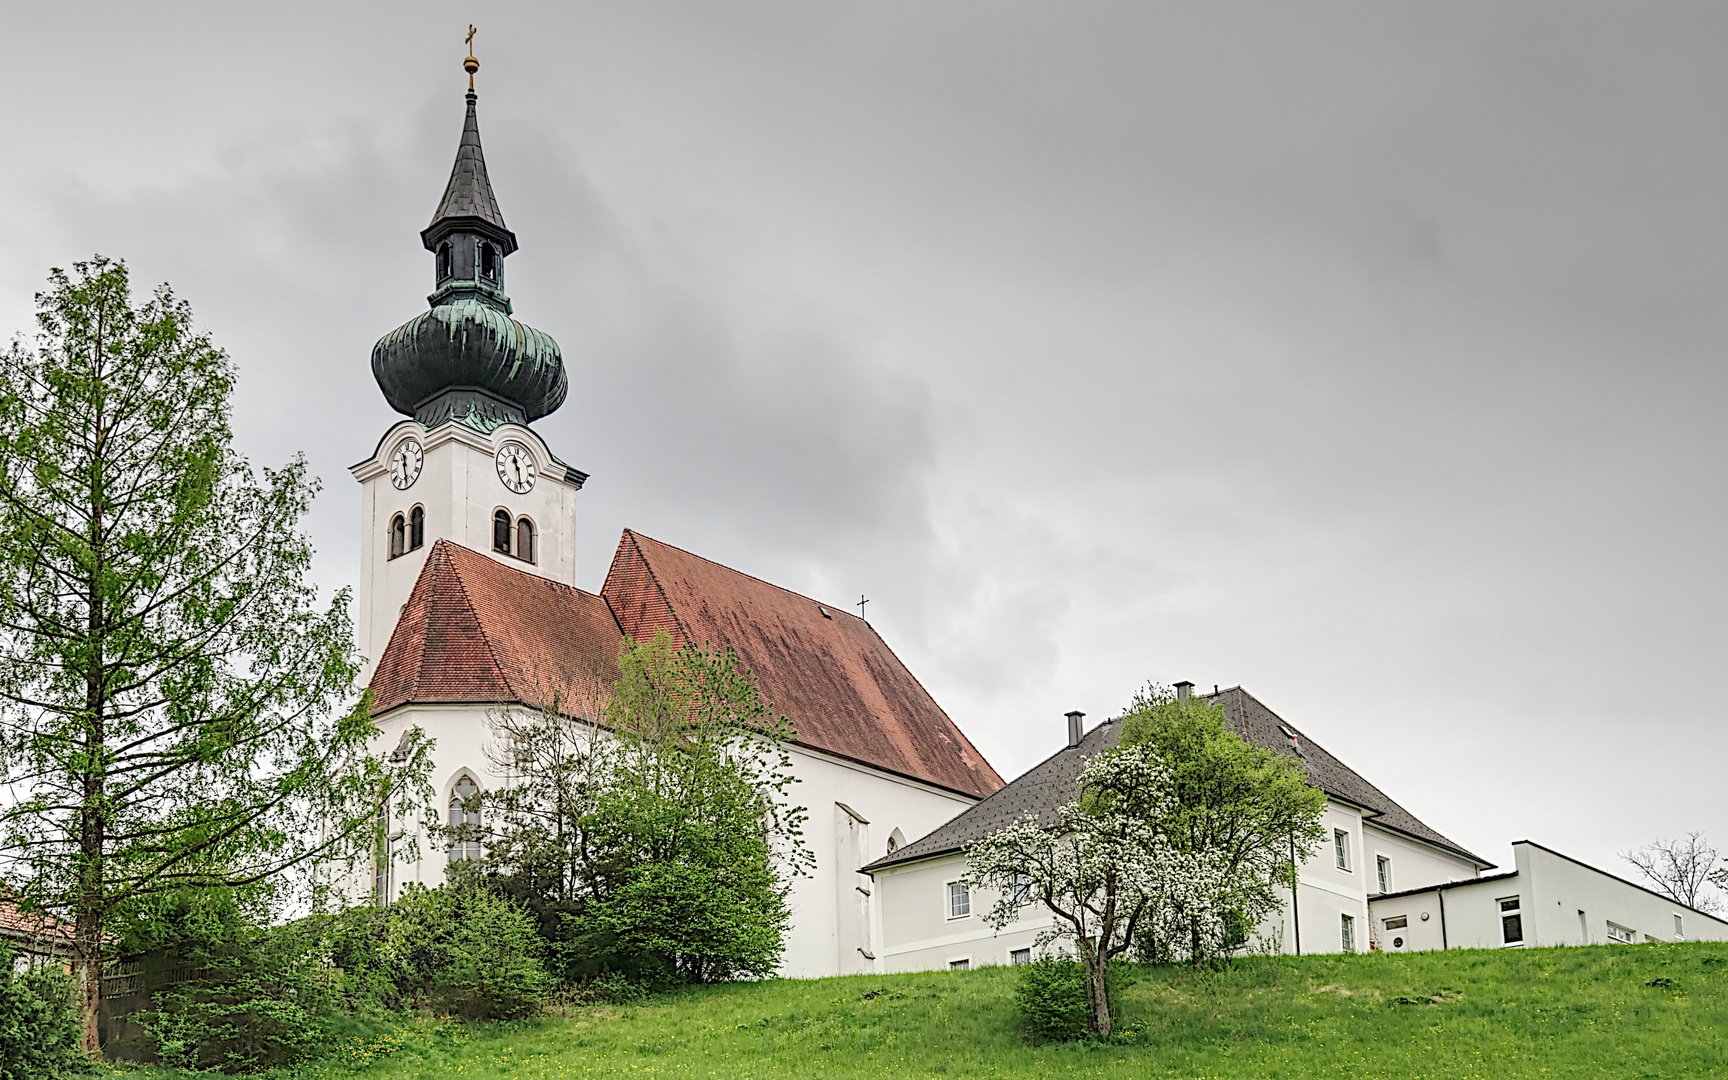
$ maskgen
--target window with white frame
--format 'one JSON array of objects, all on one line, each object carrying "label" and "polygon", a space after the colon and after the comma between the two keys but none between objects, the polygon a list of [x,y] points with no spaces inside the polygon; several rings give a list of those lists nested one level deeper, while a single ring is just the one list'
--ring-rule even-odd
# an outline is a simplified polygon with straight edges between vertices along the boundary
[{"label": "window with white frame", "polygon": [[1379,892],[1384,893],[1391,893],[1391,860],[1384,856],[1376,856],[1377,883]]},{"label": "window with white frame", "polygon": [[949,961],[949,970],[969,970],[970,964],[969,958],[962,958]]},{"label": "window with white frame", "polygon": [[970,898],[968,886],[962,881],[947,882],[947,891],[948,919],[967,918],[970,914]]},{"label": "window with white frame", "polygon": [[1018,874],[1015,878],[1011,898],[1011,902],[1016,906],[1026,906],[1031,903],[1031,882],[1029,876],[1025,874]]},{"label": "window with white frame", "polygon": [[1354,922],[1354,917],[1348,914],[1342,914],[1340,926],[1341,932],[1341,950],[1350,953],[1356,952]]},{"label": "window with white frame", "polygon": [[1674,934],[1677,939],[1684,938],[1684,929],[1683,916],[1678,913],[1673,914],[1674,924]]},{"label": "window with white frame", "polygon": [[447,854],[451,861],[478,860],[481,856],[480,830],[482,817],[478,804],[479,788],[471,776],[463,774],[453,788],[449,802],[449,825],[453,833]]},{"label": "window with white frame", "polygon": [[1609,922],[1607,926],[1607,936],[1611,942],[1627,944],[1633,943],[1635,939],[1635,932],[1631,929]]},{"label": "window with white frame", "polygon": [[1031,964],[1031,948],[1014,949],[1009,953],[1010,963],[1013,966]]},{"label": "window with white frame", "polygon": [[1334,830],[1334,845],[1336,866],[1340,871],[1350,871],[1350,843],[1349,833],[1343,830]]},{"label": "window with white frame", "polygon": [[1521,906],[1519,896],[1498,899],[1502,929],[1503,944],[1508,945],[1519,944],[1523,942]]}]

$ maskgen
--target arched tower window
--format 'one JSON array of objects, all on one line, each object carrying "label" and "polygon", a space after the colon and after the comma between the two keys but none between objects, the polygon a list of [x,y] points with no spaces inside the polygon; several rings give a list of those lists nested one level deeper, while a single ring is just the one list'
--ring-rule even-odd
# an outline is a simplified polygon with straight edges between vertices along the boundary
[{"label": "arched tower window", "polygon": [[489,243],[483,241],[480,245],[479,252],[479,262],[481,276],[490,281],[496,281],[498,276],[497,254],[495,248]]},{"label": "arched tower window", "polygon": [[424,544],[424,526],[425,516],[423,507],[415,506],[412,510],[409,517],[409,525],[408,550],[419,549]]},{"label": "arched tower window", "polygon": [[535,534],[534,527],[531,521],[525,517],[520,519],[517,524],[517,555],[520,559],[532,563],[535,559]]},{"label": "arched tower window", "polygon": [[500,509],[495,512],[494,519],[494,531],[493,542],[494,550],[504,553],[510,553],[512,549],[511,540],[511,514],[506,510]]},{"label": "arched tower window", "polygon": [[440,282],[450,277],[452,272],[451,259],[451,247],[448,240],[438,245],[436,252],[436,276]]},{"label": "arched tower window", "polygon": [[402,514],[398,514],[393,517],[390,529],[389,555],[392,559],[403,554],[406,549],[406,539],[405,520]]},{"label": "arched tower window", "polygon": [[452,790],[449,802],[449,826],[453,831],[448,853],[451,861],[477,860],[481,855],[480,831],[481,825],[481,815],[477,801],[479,787],[471,776],[463,774]]}]

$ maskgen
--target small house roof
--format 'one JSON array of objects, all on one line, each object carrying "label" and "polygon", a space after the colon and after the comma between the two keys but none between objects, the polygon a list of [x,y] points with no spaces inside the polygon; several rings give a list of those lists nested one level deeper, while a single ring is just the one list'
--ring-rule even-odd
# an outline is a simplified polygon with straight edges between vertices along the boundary
[{"label": "small house roof", "polygon": [[[956,852],[1014,822],[1029,816],[1044,827],[1056,825],[1058,809],[1078,796],[1078,776],[1089,758],[1116,745],[1122,725],[1119,717],[1092,728],[1075,747],[1065,747],[998,791],[930,833],[863,868],[867,872]],[[1206,697],[1222,706],[1231,729],[1248,741],[1299,762],[1311,782],[1332,797],[1362,808],[1371,824],[1393,830],[1476,863],[1480,869],[1494,865],[1472,854],[1421,822],[1364,778],[1288,724],[1239,686]]]}]

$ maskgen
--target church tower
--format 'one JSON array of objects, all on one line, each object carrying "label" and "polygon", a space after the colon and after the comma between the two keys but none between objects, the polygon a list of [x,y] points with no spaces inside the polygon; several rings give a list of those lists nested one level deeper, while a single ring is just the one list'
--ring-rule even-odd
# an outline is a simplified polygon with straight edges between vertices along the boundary
[{"label": "church tower", "polygon": [[387,430],[372,456],[350,469],[362,488],[362,564],[357,633],[368,676],[381,657],[433,541],[442,538],[551,580],[574,585],[574,498],[587,475],[560,462],[528,423],[552,413],[564,402],[568,387],[559,347],[551,336],[516,320],[504,285],[504,262],[518,247],[516,235],[506,226],[489,181],[479,136],[473,77],[479,63],[471,54],[463,63],[470,76],[463,130],[447,187],[421,240],[434,259],[435,285],[427,310],[380,339],[372,351],[372,373],[391,408],[409,417]]}]

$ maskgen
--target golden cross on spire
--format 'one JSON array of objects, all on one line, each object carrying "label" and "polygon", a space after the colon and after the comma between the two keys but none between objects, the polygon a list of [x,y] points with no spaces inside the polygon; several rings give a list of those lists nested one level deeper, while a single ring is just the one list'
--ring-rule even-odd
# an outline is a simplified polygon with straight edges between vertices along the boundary
[{"label": "golden cross on spire", "polygon": [[463,66],[469,77],[469,91],[474,92],[474,75],[480,65],[473,53],[473,41],[477,31],[476,27],[470,23],[465,41],[470,53],[465,59]]}]

